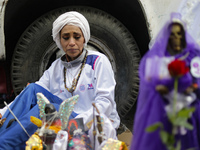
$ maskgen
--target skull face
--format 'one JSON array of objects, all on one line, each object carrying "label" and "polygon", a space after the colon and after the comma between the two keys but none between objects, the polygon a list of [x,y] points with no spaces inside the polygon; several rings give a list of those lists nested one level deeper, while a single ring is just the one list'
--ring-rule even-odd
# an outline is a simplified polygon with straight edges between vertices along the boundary
[{"label": "skull face", "polygon": [[169,38],[168,45],[170,48],[171,49],[177,53],[178,52],[182,51],[183,47],[182,48],[183,43],[182,42],[183,36],[183,32],[181,30],[181,26],[178,24],[173,24],[171,27],[171,32]]}]

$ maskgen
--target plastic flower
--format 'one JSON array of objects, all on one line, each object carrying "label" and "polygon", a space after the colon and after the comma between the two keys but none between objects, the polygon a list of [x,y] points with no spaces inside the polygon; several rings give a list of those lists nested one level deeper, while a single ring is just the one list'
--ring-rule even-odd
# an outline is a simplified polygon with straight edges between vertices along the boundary
[{"label": "plastic flower", "polygon": [[189,71],[189,67],[187,67],[185,61],[180,60],[176,59],[175,60],[171,62],[168,66],[168,68],[169,72],[172,77],[179,77],[185,74]]}]

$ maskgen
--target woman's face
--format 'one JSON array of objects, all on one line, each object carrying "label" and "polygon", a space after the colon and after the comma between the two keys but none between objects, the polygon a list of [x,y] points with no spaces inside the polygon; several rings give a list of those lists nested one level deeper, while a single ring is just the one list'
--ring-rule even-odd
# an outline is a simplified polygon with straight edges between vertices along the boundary
[{"label": "woman's face", "polygon": [[66,54],[66,55],[69,60],[70,61],[76,59],[82,52],[84,45],[84,40],[85,42],[83,34],[80,28],[76,26],[70,25],[65,25],[61,31],[60,35],[60,39],[61,45],[63,49]]}]

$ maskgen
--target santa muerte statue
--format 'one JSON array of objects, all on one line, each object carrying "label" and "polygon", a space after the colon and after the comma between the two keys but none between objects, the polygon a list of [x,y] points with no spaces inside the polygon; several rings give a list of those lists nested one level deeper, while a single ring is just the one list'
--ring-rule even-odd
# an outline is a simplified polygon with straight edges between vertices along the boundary
[{"label": "santa muerte statue", "polygon": [[135,120],[133,137],[132,141],[131,150],[183,150],[191,148],[198,150],[200,149],[200,100],[199,93],[200,79],[199,81],[200,73],[200,48],[188,33],[186,29],[186,26],[181,19],[181,15],[177,13],[172,13],[170,21],[166,23],[164,27],[161,30],[152,46],[142,59],[139,67],[140,85],[140,89]]}]

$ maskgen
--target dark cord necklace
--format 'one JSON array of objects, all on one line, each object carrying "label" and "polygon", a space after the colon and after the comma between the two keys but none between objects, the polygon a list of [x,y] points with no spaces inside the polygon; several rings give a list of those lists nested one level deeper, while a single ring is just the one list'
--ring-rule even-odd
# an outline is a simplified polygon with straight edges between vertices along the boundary
[{"label": "dark cord necklace", "polygon": [[68,88],[66,84],[66,70],[67,70],[64,66],[64,83],[65,87],[68,91],[69,92],[72,94],[73,97],[73,93],[76,88],[78,81],[80,77],[82,71],[84,67],[86,62],[87,56],[88,51],[86,49],[86,52],[83,62],[81,66],[81,68],[78,74],[77,78],[75,78],[73,79],[71,88]]}]

